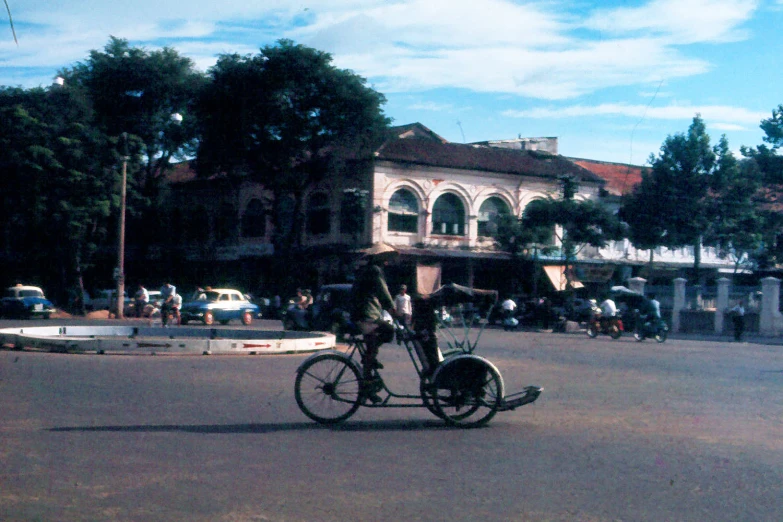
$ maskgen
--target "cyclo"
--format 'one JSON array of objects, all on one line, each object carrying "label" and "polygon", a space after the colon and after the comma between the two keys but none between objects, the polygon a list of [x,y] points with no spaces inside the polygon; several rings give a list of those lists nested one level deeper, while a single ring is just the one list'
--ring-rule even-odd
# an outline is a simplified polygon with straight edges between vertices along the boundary
[{"label": "cyclo", "polygon": [[[295,383],[295,396],[298,406],[306,416],[322,424],[334,424],[347,420],[362,406],[372,408],[385,408],[424,407],[450,425],[460,427],[476,427],[486,424],[499,411],[509,411],[535,401],[544,390],[539,386],[528,386],[518,393],[505,397],[503,379],[496,366],[486,359],[473,353],[488,321],[477,321],[471,305],[469,315],[463,315],[459,325],[448,326],[438,322],[435,311],[443,306],[459,303],[477,304],[482,301],[497,302],[497,291],[472,289],[449,283],[426,298],[415,300],[413,328],[409,329],[398,322],[394,322],[397,343],[405,347],[419,379],[419,395],[396,393],[387,386],[378,370],[373,370],[371,382],[363,382],[361,360],[365,350],[363,338],[356,328],[349,325],[346,337],[348,348],[345,352],[333,349],[317,352],[306,359],[297,369]],[[364,399],[362,388],[369,386],[383,398],[376,403]],[[437,339],[437,330],[445,335],[448,349],[441,351]],[[464,329],[464,334],[460,339],[452,329],[460,326]],[[471,337],[471,329],[480,323],[477,335]],[[493,309],[489,305],[487,314]]]}]

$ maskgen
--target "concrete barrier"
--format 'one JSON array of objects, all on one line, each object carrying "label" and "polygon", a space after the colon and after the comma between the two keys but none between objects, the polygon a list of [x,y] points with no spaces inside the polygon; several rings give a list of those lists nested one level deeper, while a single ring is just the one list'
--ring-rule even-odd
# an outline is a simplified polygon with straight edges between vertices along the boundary
[{"label": "concrete barrier", "polygon": [[24,327],[0,329],[0,344],[18,349],[35,349],[56,352],[93,352],[97,353],[156,354],[274,354],[316,351],[335,347],[336,339],[333,334],[322,332],[301,332],[212,328],[212,329],[179,327],[172,328],[124,326],[48,326],[44,327]]}]

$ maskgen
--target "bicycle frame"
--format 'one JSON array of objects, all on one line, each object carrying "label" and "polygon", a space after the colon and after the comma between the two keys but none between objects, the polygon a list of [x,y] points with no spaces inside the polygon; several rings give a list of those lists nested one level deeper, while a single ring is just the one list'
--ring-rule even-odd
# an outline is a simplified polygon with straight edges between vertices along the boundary
[{"label": "bicycle frame", "polygon": [[[426,407],[421,395],[398,393],[390,389],[377,370],[373,370],[373,377],[381,385],[381,389],[386,395],[381,402],[375,404],[371,403],[363,404],[368,407]],[[421,384],[428,379],[424,375],[424,365],[419,358],[419,354],[415,350],[412,341],[413,333],[395,320],[395,328],[397,343],[404,346],[411,361]],[[357,368],[361,368],[361,361],[366,352],[363,336],[349,334],[346,339],[348,343],[348,349],[344,354],[349,358]],[[419,401],[415,403],[393,403],[392,399]]]}]

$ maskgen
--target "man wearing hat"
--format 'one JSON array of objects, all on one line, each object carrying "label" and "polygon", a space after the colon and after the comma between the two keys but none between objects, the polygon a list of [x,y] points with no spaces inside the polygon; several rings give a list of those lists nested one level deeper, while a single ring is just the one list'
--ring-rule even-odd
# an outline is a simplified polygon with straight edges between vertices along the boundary
[{"label": "man wearing hat", "polygon": [[365,387],[362,394],[373,402],[378,402],[382,400],[369,384],[372,380],[374,370],[383,368],[377,360],[378,350],[380,345],[393,339],[394,329],[392,325],[383,320],[383,310],[394,313],[394,302],[388,288],[381,266],[386,263],[391,251],[380,252],[374,247],[365,251],[361,261],[366,264],[358,271],[353,287],[351,317],[364,336],[366,354],[362,362]]}]

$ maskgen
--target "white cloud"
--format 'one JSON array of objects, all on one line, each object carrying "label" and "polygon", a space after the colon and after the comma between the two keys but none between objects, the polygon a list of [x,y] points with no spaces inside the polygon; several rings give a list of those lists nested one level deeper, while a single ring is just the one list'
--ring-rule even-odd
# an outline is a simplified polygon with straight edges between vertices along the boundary
[{"label": "white cloud", "polygon": [[579,105],[573,105],[564,107],[538,108],[527,110],[508,110],[503,112],[504,116],[510,117],[540,119],[554,119],[559,118],[582,117],[613,116],[639,118],[643,117],[653,120],[691,120],[698,112],[709,126],[711,120],[735,123],[721,123],[711,126],[724,125],[757,124],[769,115],[765,112],[758,112],[736,107],[716,105],[697,106],[693,105],[670,105],[662,107],[649,107],[641,104],[635,105],[619,103],[612,104],[608,103],[593,106]]},{"label": "white cloud", "polygon": [[758,6],[758,0],[654,0],[639,7],[626,7],[598,10],[585,22],[586,27],[611,34],[631,34],[640,32],[647,34],[670,38],[672,43],[683,44],[699,42],[722,42],[743,39],[747,35],[738,27],[743,23],[748,21]]},{"label": "white cloud", "polygon": [[[597,11],[582,19],[567,10],[567,4],[548,1],[519,3],[511,0],[325,0],[305,3],[288,0],[270,0],[265,2],[186,0],[118,2],[107,0],[77,0],[53,3],[49,0],[28,0],[19,4],[14,15],[21,36],[18,50],[10,42],[0,42],[6,67],[61,67],[85,59],[90,49],[102,49],[111,34],[152,49],[167,42],[204,69],[215,63],[216,54],[230,52],[251,53],[283,36],[332,53],[336,64],[371,79],[375,88],[386,93],[450,88],[551,100],[569,99],[611,87],[649,84],[709,72],[711,64],[671,46],[673,34],[677,43],[728,39],[756,7],[756,0],[655,0],[640,7]],[[584,25],[607,33],[599,41],[582,38]]]},{"label": "white cloud", "polygon": [[412,110],[437,112],[450,111],[454,109],[454,106],[451,104],[446,104],[434,102],[418,102],[420,103],[415,103],[409,106],[408,109]]},{"label": "white cloud", "polygon": [[711,123],[707,126],[710,128],[713,128],[717,130],[732,131],[744,131],[749,130],[745,126],[729,123],[723,123],[720,122],[716,123]]}]

